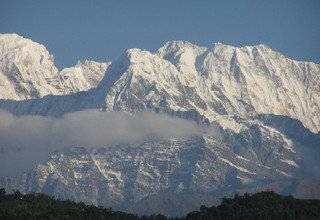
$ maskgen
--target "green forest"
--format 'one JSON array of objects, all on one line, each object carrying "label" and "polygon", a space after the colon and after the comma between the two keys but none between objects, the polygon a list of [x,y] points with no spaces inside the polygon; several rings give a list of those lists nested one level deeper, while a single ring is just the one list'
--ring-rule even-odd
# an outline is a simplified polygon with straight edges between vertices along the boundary
[{"label": "green forest", "polygon": [[0,189],[0,219],[93,219],[128,220],[167,220],[165,219],[178,220],[182,219],[193,220],[222,219],[302,219],[320,219],[320,200],[306,200],[296,199],[291,196],[282,196],[270,191],[253,194],[247,194],[241,195],[237,194],[232,198],[223,198],[220,205],[211,207],[201,206],[199,211],[195,211],[191,212],[184,217],[176,218],[168,218],[160,214],[148,216],[139,216],[118,211],[114,211],[110,208],[98,207],[81,203],[77,203],[69,200],[65,201],[40,193],[36,193],[24,195],[17,191],[12,194],[7,194],[4,189]]}]

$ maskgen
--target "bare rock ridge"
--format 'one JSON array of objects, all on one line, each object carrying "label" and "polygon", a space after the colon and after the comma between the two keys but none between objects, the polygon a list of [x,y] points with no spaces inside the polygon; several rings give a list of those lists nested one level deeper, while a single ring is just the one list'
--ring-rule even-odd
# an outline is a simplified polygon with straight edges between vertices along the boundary
[{"label": "bare rock ridge", "polygon": [[[210,133],[184,138],[159,139],[153,138],[129,144],[118,144],[92,149],[75,148],[53,154],[46,163],[39,164],[32,170],[24,175],[17,181],[2,177],[0,184],[10,190],[18,188],[23,192],[42,192],[98,205],[110,206],[124,210],[131,210],[143,206],[152,208],[157,200],[162,202],[159,207],[175,207],[162,214],[173,215],[180,215],[197,208],[195,203],[181,204],[167,194],[171,193],[187,200],[196,199],[201,203],[215,202],[219,196],[237,190],[256,190],[271,187],[279,192],[311,197],[320,195],[304,192],[303,185],[316,186],[318,182],[308,181],[316,178],[320,175],[316,168],[320,166],[318,159],[320,152],[320,65],[309,62],[303,62],[291,60],[263,45],[249,46],[239,48],[219,43],[214,44],[210,47],[200,47],[184,41],[176,41],[168,42],[155,53],[136,49],[129,49],[110,65],[86,61],[78,63],[75,67],[63,69],[60,73],[54,65],[52,57],[43,46],[16,35],[0,35],[0,96],[0,107],[18,115],[31,115],[60,116],[66,113],[88,109],[96,109],[107,112],[120,111],[131,114],[147,109],[151,109],[159,113],[168,114],[216,127],[221,135],[218,139]],[[153,210],[144,210],[145,213]]]}]

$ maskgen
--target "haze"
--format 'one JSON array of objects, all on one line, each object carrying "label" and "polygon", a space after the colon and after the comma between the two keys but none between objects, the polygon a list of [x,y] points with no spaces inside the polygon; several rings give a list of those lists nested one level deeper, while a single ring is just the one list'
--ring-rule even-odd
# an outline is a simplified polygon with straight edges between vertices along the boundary
[{"label": "haze", "polygon": [[[88,148],[105,147],[114,143],[128,143],[144,139],[149,136],[161,138],[182,138],[187,136],[200,134],[209,130],[200,127],[194,122],[146,111],[131,116],[127,114],[119,112],[112,112],[108,113],[95,110],[84,111],[67,114],[61,118],[57,118],[38,116],[15,116],[8,112],[0,111],[0,176],[9,176],[18,175],[28,171],[37,163],[46,161],[51,153],[54,151],[72,147],[84,147]],[[214,132],[212,129],[208,132]]]}]

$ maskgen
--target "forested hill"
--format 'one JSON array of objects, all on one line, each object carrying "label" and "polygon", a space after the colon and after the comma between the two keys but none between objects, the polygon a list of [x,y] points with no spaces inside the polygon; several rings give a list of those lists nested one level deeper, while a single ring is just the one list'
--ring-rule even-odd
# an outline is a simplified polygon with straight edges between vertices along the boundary
[{"label": "forested hill", "polygon": [[188,220],[227,219],[316,219],[320,219],[320,200],[304,200],[296,199],[290,196],[282,196],[270,191],[253,194],[235,195],[234,198],[223,198],[221,205],[214,207],[210,207],[201,206],[199,211],[190,212],[186,217],[176,218],[168,218],[159,214],[139,217],[139,216],[122,212],[116,211],[106,208],[92,206],[81,203],[76,203],[72,201],[62,201],[53,197],[42,194],[37,194],[22,195],[18,190],[13,194],[6,194],[5,189],[0,189],[0,219],[91,219],[129,220],[167,220],[165,219],[178,220],[186,219]]},{"label": "forested hill", "polygon": [[320,219],[320,200],[308,200],[296,199],[291,196],[285,196],[279,195],[271,191],[262,192],[251,195],[249,194],[245,194],[241,196],[236,194],[233,198],[223,198],[221,204],[216,207],[209,207],[201,206],[199,211],[189,213],[186,217],[187,220],[228,219],[265,219],[276,220],[286,219],[290,220],[299,219]]}]

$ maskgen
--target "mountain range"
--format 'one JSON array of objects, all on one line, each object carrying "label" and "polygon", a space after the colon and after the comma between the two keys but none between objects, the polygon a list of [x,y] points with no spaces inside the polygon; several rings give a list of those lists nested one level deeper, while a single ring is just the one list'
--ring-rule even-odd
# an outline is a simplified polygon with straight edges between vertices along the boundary
[{"label": "mountain range", "polygon": [[183,41],[170,41],[154,53],[138,49],[129,49],[113,62],[98,63],[93,61],[79,61],[76,66],[58,71],[54,64],[54,59],[44,46],[15,34],[0,34],[0,108],[17,116],[36,115],[59,118],[69,113],[95,109],[103,114],[110,112],[121,112],[131,115],[147,110],[195,122],[201,127],[209,128],[209,132],[183,137],[162,137],[152,136],[129,143],[116,143],[84,148],[78,146],[68,149],[54,152],[46,162],[37,164],[34,168],[17,179],[2,176],[0,185],[9,190],[18,189],[24,193],[41,192],[61,197],[143,214],[160,213],[173,216],[182,215],[197,208],[198,204],[210,205],[218,203],[220,197],[234,192],[257,191],[261,189],[271,189],[284,194],[292,194],[301,198],[320,198],[319,188],[320,124],[320,64],[292,60],[264,45],[237,47],[216,43],[208,47],[202,47]]}]

